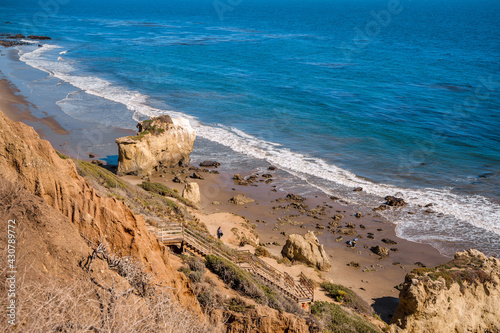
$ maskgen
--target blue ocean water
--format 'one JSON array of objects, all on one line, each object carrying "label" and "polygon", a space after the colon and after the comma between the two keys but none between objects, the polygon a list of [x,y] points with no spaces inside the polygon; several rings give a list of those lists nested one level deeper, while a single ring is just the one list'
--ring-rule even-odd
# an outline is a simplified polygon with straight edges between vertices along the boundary
[{"label": "blue ocean water", "polygon": [[[432,244],[446,254],[472,245],[490,254],[500,255],[500,8],[498,1],[325,0],[302,1],[260,0],[108,1],[80,0],[20,1],[3,0],[0,4],[0,32],[47,35],[53,38],[42,46],[19,46],[21,61],[48,74],[47,81],[25,82],[32,89],[51,89],[62,82],[66,85],[65,98],[57,98],[57,107],[73,118],[105,125],[134,129],[136,121],[154,115],[166,113],[189,118],[200,140],[195,153],[199,158],[220,157],[229,165],[245,158],[248,165],[275,164],[289,173],[291,184],[302,182],[361,206],[378,206],[384,196],[398,194],[410,203],[408,209],[384,214],[398,225],[398,233],[405,238]],[[422,206],[434,203],[432,214],[425,213]],[[364,187],[364,194],[353,194],[352,189],[358,186]]]}]

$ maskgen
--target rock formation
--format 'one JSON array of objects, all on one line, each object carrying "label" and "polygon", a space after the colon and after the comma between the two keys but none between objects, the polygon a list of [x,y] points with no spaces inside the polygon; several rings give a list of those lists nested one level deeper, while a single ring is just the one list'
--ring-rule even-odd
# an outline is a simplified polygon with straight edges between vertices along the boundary
[{"label": "rock formation", "polygon": [[304,236],[296,234],[289,235],[288,239],[282,249],[281,254],[292,261],[300,261],[314,266],[323,271],[329,270],[331,266],[331,262],[326,253],[322,244],[321,245],[313,232],[310,231]]},{"label": "rock formation", "polygon": [[244,205],[249,203],[253,203],[255,200],[244,195],[237,195],[235,196],[228,201],[231,203],[237,205]]},{"label": "rock formation", "polygon": [[391,332],[395,333],[410,332],[437,332],[441,333],[452,332],[500,332],[500,260],[493,257],[488,258],[478,250],[470,250],[456,253],[455,259],[448,263],[432,268],[417,268],[407,275],[399,297],[399,304],[391,321]]},{"label": "rock formation", "polygon": [[200,191],[199,186],[197,183],[193,182],[191,183],[187,183],[184,188],[182,193],[182,197],[188,200],[194,204],[195,206],[199,207],[201,203]]},{"label": "rock formation", "polygon": [[117,174],[121,175],[130,174],[145,176],[162,167],[186,166],[189,162],[195,138],[195,133],[187,120],[180,118],[172,119],[168,116],[160,116],[149,120],[143,121],[138,124],[138,135],[119,138],[116,141],[119,151],[119,161]]}]

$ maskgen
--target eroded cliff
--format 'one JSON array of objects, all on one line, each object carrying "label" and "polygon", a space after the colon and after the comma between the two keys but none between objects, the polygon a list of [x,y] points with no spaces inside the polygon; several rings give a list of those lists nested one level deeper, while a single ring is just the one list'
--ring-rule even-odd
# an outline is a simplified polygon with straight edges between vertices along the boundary
[{"label": "eroded cliff", "polygon": [[424,268],[416,269],[406,276],[399,298],[399,304],[391,321],[391,332],[438,332],[442,333],[451,332],[500,332],[500,260],[493,257],[487,257],[476,249],[462,252],[457,252],[454,259],[449,263],[432,268]]}]

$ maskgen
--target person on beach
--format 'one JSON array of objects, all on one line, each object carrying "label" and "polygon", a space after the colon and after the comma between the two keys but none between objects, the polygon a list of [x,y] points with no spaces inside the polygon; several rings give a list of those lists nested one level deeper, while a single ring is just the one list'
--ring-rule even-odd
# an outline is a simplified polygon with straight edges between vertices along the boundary
[{"label": "person on beach", "polygon": [[221,228],[220,225],[217,231],[217,236],[219,240],[223,235],[223,233]]}]

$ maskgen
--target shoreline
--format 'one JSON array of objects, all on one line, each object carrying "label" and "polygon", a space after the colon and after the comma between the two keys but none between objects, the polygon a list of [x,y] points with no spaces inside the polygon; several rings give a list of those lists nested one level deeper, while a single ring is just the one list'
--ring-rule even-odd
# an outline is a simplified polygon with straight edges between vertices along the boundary
[{"label": "shoreline", "polygon": [[[310,208],[324,207],[326,215],[316,218],[304,216],[297,219],[297,225],[278,223],[277,219],[296,213],[277,210],[272,207],[279,205],[276,200],[285,197],[288,192],[282,191],[274,192],[274,183],[266,184],[261,177],[258,186],[247,186],[235,185],[227,171],[217,175],[204,173],[205,180],[195,180],[199,183],[202,196],[202,214],[229,213],[243,216],[256,226],[255,229],[262,243],[277,242],[281,245],[271,245],[265,246],[271,254],[278,255],[288,235],[293,233],[304,234],[308,231],[315,231],[320,242],[325,248],[332,261],[332,267],[329,272],[316,273],[313,269],[309,274],[316,274],[315,279],[322,278],[351,288],[371,305],[381,314],[383,319],[388,321],[397,304],[398,291],[393,287],[404,281],[405,274],[416,267],[415,262],[419,261],[430,267],[449,261],[448,257],[441,255],[438,250],[427,244],[414,243],[397,237],[395,231],[396,225],[368,211],[362,211],[364,216],[359,219],[353,216],[358,210],[331,200],[325,193],[315,190],[305,201]],[[3,78],[0,85],[0,94],[2,101],[0,108],[11,119],[25,122],[32,127],[56,149],[75,158],[90,160],[84,152],[76,149],[82,141],[75,131],[67,129],[52,117],[39,119],[31,114],[28,103],[10,82]],[[330,217],[340,211],[345,217],[340,224],[356,223],[356,236],[344,236],[343,241],[336,242],[337,234],[332,234],[327,228]],[[364,246],[388,246],[380,241],[384,238],[394,240],[398,244],[390,247],[398,248],[398,252],[391,252],[388,258],[381,260]],[[102,134],[100,141],[117,149],[113,139],[135,133],[129,130],[114,129]],[[243,206],[234,206],[227,201],[236,194],[243,194],[256,200],[257,202]],[[182,191],[183,184],[172,183],[173,175],[166,174],[161,177],[152,177],[150,181],[159,182]],[[308,268],[300,264],[289,267],[272,263],[284,271],[306,269]],[[356,237],[360,238],[355,249],[346,248],[345,240]],[[257,170],[241,170],[242,177],[254,174]],[[360,268],[348,267],[346,264],[352,261],[360,263]],[[133,182],[140,182],[141,178],[128,176],[124,178]],[[374,239],[367,238],[369,232],[373,233]],[[214,201],[222,202],[220,205],[213,205]],[[321,225],[325,229],[318,229],[315,225]],[[364,225],[366,229],[359,229],[360,224]],[[96,155],[96,158],[109,157]],[[277,173],[270,170],[271,175]],[[399,265],[392,264],[399,261]]]}]

